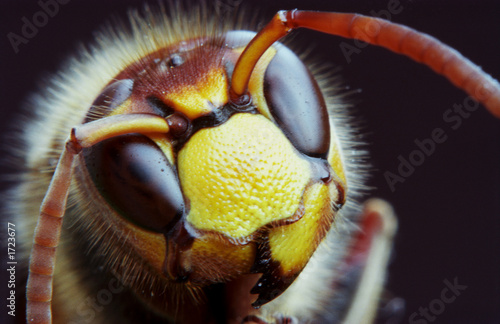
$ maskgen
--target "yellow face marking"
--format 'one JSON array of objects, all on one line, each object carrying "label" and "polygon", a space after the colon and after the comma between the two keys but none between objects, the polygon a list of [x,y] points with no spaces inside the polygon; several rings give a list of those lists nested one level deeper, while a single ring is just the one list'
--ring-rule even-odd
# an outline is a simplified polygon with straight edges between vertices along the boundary
[{"label": "yellow face marking", "polygon": [[304,204],[305,212],[302,218],[294,223],[272,229],[269,235],[269,241],[272,259],[280,262],[281,268],[284,274],[301,270],[306,265],[329,226],[333,220],[333,212],[330,206],[331,201],[329,194],[330,188],[326,185],[318,183],[308,188],[304,196]]},{"label": "yellow face marking", "polygon": [[269,119],[274,120],[269,110],[266,99],[264,95],[264,80],[265,72],[269,64],[276,53],[276,49],[271,47],[265,52],[259,60],[253,71],[249,82],[248,89],[252,96],[254,103],[258,108],[259,112]]},{"label": "yellow face marking", "polygon": [[177,111],[181,112],[189,118],[192,119],[208,114],[214,109],[221,106],[228,102],[228,87],[225,72],[219,68],[214,68],[199,78],[195,84],[189,84],[164,94],[163,99],[171,104]]},{"label": "yellow face marking", "polygon": [[270,222],[291,217],[296,211],[301,201],[304,190],[311,176],[310,164],[300,156],[285,136],[275,125],[262,115],[236,114],[220,127],[203,129],[195,134],[180,152],[178,158],[179,176],[183,191],[190,204],[190,211],[186,220],[198,229],[218,232],[233,238],[245,238]]},{"label": "yellow face marking", "polygon": [[190,280],[197,282],[201,282],[205,281],[212,282],[224,282],[229,280],[239,274],[248,273],[255,259],[255,245],[251,244],[243,245],[235,245],[227,240],[222,240],[219,238],[208,237],[201,239],[196,239],[193,244],[192,249],[192,256],[193,264],[196,268],[191,275]]},{"label": "yellow face marking", "polygon": [[[187,83],[177,87],[170,87],[169,91],[165,92],[161,98],[170,105],[177,111],[182,113],[191,119],[194,119],[210,113],[215,108],[220,107],[228,102],[228,86],[225,71],[221,68],[213,68],[194,81],[196,83]],[[145,111],[135,106],[133,98],[128,98],[119,106],[110,111],[108,116],[133,113],[150,113],[150,111]]]}]

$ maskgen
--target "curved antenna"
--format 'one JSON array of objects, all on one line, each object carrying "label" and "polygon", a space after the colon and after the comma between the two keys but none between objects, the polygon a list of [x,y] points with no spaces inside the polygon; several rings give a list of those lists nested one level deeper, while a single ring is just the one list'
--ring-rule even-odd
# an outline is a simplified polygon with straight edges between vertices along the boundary
[{"label": "curved antenna", "polygon": [[30,260],[27,287],[27,310],[26,315],[27,323],[42,324],[52,324],[51,306],[53,277],[55,266],[56,249],[58,245],[62,226],[62,218],[65,212],[72,175],[74,158],[84,148],[90,147],[106,139],[130,133],[141,133],[148,132],[169,133],[169,120],[157,116],[145,114],[128,114],[108,117],[73,128],[62,153],[48,189],[41,206],[39,219],[35,231],[34,240]]},{"label": "curved antenna", "polygon": [[359,14],[292,10],[290,11],[279,11],[273,18],[252,40],[247,46],[238,60],[233,72],[231,84],[231,95],[233,100],[246,93],[251,74],[258,60],[262,55],[273,43],[292,30],[301,27],[319,31],[325,33],[359,40],[386,48],[396,53],[403,54],[418,62],[425,64],[437,73],[446,77],[457,87],[463,90],[476,100],[481,103],[495,115],[500,118],[500,84],[476,65],[452,48],[444,44],[433,37],[410,28],[378,18],[364,16]]}]

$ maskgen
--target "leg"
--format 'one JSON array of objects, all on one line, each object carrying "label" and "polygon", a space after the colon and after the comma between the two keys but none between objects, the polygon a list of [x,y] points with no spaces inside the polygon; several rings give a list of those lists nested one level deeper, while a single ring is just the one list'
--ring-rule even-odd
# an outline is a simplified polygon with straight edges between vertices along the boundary
[{"label": "leg", "polygon": [[377,314],[377,310],[381,297],[387,265],[392,248],[392,242],[397,226],[397,222],[391,207],[384,201],[377,199],[371,199],[364,204],[364,208],[361,220],[361,230],[355,238],[349,250],[349,254],[343,263],[343,273],[346,278],[352,271],[358,276],[355,289],[348,304],[343,321],[341,322],[350,323],[370,323],[374,321]]}]

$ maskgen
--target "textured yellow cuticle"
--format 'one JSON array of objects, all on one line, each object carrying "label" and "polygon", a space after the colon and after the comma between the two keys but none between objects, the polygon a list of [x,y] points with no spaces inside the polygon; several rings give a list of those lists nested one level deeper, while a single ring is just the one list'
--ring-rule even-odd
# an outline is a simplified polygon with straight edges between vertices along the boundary
[{"label": "textured yellow cuticle", "polygon": [[304,204],[305,212],[301,219],[294,223],[272,229],[269,235],[269,241],[272,259],[280,262],[281,268],[284,273],[300,271],[307,263],[325,233],[333,221],[333,214],[330,207],[329,187],[324,184],[317,183],[308,188],[304,196]]},{"label": "textured yellow cuticle", "polygon": [[194,119],[209,113],[214,107],[219,107],[226,103],[228,99],[227,83],[225,75],[222,69],[213,69],[202,76],[197,83],[188,85],[168,92],[163,96],[163,99],[175,107],[176,111],[181,112],[189,118]]},{"label": "textured yellow cuticle", "polygon": [[233,238],[243,238],[249,236],[259,228],[273,221],[291,217],[299,207],[305,187],[309,181],[311,174],[309,163],[301,157],[280,130],[271,122],[262,115],[236,114],[221,126],[201,130],[194,135],[179,153],[178,160],[179,177],[184,194],[190,202],[190,210],[186,220],[197,229],[215,231]]},{"label": "textured yellow cuticle", "polygon": [[210,237],[206,237],[203,239],[195,239],[192,246],[192,263],[194,268],[190,278],[192,282],[204,284],[212,282],[224,282],[240,274],[249,272],[254,262],[256,249],[254,244],[239,245],[235,245],[227,239],[217,239]]}]

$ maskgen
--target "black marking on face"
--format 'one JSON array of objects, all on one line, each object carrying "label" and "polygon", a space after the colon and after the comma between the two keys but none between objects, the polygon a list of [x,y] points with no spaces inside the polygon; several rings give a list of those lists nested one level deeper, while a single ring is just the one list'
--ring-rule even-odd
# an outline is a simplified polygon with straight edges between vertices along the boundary
[{"label": "black marking on face", "polygon": [[252,294],[258,294],[257,300],[252,303],[252,306],[257,309],[263,305],[273,300],[283,293],[293,282],[300,272],[300,271],[289,276],[282,275],[281,265],[280,262],[272,259],[271,251],[268,238],[268,233],[265,234],[265,239],[257,245],[257,253],[255,262],[251,269],[251,273],[262,273],[262,275],[250,292]]}]

